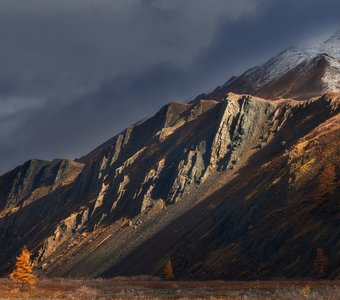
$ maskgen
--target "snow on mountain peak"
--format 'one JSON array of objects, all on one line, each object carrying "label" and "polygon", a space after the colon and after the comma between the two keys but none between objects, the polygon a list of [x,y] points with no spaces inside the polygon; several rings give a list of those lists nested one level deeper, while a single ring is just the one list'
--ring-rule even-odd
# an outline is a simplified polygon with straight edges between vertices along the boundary
[{"label": "snow on mountain peak", "polygon": [[335,33],[328,39],[320,45],[320,47],[319,51],[322,52],[326,53],[336,59],[340,59],[340,30],[339,30]]},{"label": "snow on mountain peak", "polygon": [[298,46],[290,47],[270,59],[264,63],[248,70],[239,76],[230,78],[224,85],[218,87],[209,94],[202,94],[195,98],[195,100],[204,99],[223,99],[228,92],[233,92],[241,94],[249,94],[268,99],[290,98],[302,100],[321,95],[328,92],[340,92],[340,29],[331,35],[320,37],[316,37],[305,41]]},{"label": "snow on mountain peak", "polygon": [[340,91],[339,83],[340,81],[339,75],[340,69],[339,57],[340,59],[340,30],[339,30],[326,40],[306,47],[296,46],[287,48],[287,49],[263,64],[247,71],[241,76],[250,78],[256,89],[258,89],[264,86],[271,81],[280,77],[296,67],[303,62],[307,63],[310,62],[318,56],[323,54],[327,54],[330,67],[329,73],[325,74],[324,83],[333,91]]}]

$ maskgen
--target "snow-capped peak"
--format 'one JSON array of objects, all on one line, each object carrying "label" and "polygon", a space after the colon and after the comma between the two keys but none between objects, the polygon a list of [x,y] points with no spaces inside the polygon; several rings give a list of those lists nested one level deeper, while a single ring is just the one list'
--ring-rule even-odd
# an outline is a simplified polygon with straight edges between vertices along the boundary
[{"label": "snow-capped peak", "polygon": [[228,92],[232,92],[242,94],[249,94],[269,99],[292,98],[302,100],[321,95],[328,92],[340,92],[340,30],[325,38],[315,38],[297,46],[288,48],[261,65],[252,68],[237,77],[234,76],[223,85],[218,87],[209,94],[202,94],[195,98],[195,101],[201,99],[214,99],[219,100],[223,99]]},{"label": "snow-capped peak", "polygon": [[[332,87],[338,87],[339,76],[338,74],[340,69],[339,67],[340,49],[340,30],[339,30],[326,40],[313,45],[309,45],[308,47],[295,46],[287,49],[271,59],[262,65],[256,67],[249,70],[242,75],[242,77],[249,77],[256,90],[264,86],[271,81],[281,77],[283,75],[296,67],[303,62],[308,63],[321,54],[327,54],[330,63],[333,68],[332,75],[327,76],[327,80],[335,81],[335,84],[331,83]],[[338,92],[338,88],[334,89]]]}]

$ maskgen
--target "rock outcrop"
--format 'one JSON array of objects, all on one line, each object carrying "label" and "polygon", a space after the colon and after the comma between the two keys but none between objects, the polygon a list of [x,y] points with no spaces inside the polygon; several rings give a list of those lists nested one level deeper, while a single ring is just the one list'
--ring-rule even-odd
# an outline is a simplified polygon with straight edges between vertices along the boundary
[{"label": "rock outcrop", "polygon": [[82,170],[83,164],[64,159],[56,159],[51,162],[39,160],[32,160],[28,161],[21,166],[12,171],[7,173],[1,177],[0,186],[1,193],[0,198],[0,209],[9,209],[16,206],[21,205],[25,202],[27,204],[44,195],[64,185],[72,183]]}]

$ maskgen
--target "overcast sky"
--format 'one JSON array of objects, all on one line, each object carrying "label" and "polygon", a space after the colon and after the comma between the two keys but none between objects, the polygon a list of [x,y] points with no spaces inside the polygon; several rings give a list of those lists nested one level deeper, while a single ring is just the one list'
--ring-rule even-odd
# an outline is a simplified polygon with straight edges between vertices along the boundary
[{"label": "overcast sky", "polygon": [[76,158],[85,154],[132,123],[151,115],[170,100],[184,101],[225,82],[230,76],[235,75],[306,38],[339,28],[340,1],[336,0],[133,0],[0,0],[0,174],[5,172],[31,158],[52,159],[58,157]]}]

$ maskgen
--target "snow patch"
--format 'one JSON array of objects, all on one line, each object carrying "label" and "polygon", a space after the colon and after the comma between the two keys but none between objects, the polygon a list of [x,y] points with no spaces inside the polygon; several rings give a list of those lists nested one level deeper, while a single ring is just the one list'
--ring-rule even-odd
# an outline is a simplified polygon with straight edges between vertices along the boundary
[{"label": "snow patch", "polygon": [[340,60],[338,59],[334,59],[330,58],[328,59],[330,66],[330,67],[326,69],[326,71],[324,75],[323,80],[326,90],[330,92],[340,92]]}]

